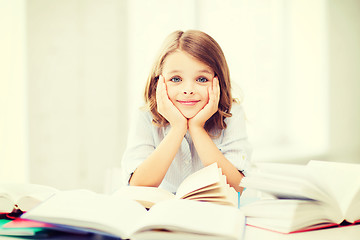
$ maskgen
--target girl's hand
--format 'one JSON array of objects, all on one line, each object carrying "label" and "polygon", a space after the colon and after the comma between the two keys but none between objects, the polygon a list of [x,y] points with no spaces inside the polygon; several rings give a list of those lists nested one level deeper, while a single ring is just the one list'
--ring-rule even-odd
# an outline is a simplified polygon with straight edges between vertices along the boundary
[{"label": "girl's hand", "polygon": [[202,110],[199,111],[193,118],[189,119],[188,126],[189,124],[189,130],[192,128],[199,127],[203,128],[206,122],[213,114],[217,112],[220,96],[220,89],[219,82],[216,76],[215,78],[214,76],[212,86],[208,88],[209,100]]},{"label": "girl's hand", "polygon": [[171,101],[168,96],[167,90],[164,77],[160,75],[158,80],[156,92],[157,110],[170,124],[173,128],[178,128],[184,131],[184,135],[187,130],[187,120]]}]

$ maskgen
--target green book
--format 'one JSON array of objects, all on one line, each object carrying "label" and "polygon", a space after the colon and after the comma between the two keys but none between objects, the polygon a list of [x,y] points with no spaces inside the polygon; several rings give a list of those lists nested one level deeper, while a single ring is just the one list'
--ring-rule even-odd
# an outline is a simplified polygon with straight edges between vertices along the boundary
[{"label": "green book", "polygon": [[37,227],[14,227],[8,228],[3,225],[5,225],[13,221],[13,220],[4,219],[0,219],[0,236],[7,236],[26,237],[47,237],[48,235],[48,230],[43,228]]}]

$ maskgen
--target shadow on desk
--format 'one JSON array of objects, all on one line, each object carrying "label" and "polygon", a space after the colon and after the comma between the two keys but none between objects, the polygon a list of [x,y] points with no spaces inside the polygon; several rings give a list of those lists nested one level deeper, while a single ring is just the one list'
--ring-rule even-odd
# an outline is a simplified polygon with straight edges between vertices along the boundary
[{"label": "shadow on desk", "polygon": [[260,240],[264,239],[269,240],[317,240],[321,239],[332,240],[360,240],[360,225],[352,225],[350,226],[324,229],[306,232],[287,234],[278,233],[267,230],[265,230],[254,227],[246,226],[244,240]]},{"label": "shadow on desk", "polygon": [[64,233],[58,232],[60,233],[55,233],[49,236],[45,237],[10,237],[0,236],[0,240],[13,239],[11,240],[19,239],[34,239],[39,240],[37,239],[46,240],[117,240],[121,238],[119,238],[106,236],[102,235],[94,234],[79,235],[75,234],[70,234]]},{"label": "shadow on desk", "polygon": [[[238,240],[260,240],[264,239],[269,240],[316,240],[320,239],[333,240],[360,240],[360,225],[353,225],[355,226],[350,226],[339,228],[324,229],[315,231],[298,233],[290,234],[283,234],[257,228],[248,226],[246,228],[244,238]],[[84,235],[68,234],[62,233],[58,233],[49,237],[41,238],[29,238],[7,237],[0,236],[0,240],[13,239],[37,239],[60,240],[110,240],[121,239],[119,238],[109,237],[101,235],[92,234]],[[186,240],[185,238],[180,240]]]}]

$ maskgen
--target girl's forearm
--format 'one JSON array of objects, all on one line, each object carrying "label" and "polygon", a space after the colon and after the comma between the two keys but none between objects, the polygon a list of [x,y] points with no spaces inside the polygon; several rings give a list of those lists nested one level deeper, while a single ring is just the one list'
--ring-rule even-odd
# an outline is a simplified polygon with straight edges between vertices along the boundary
[{"label": "girl's forearm", "polygon": [[243,188],[239,187],[240,182],[243,176],[231,162],[225,158],[225,157],[217,147],[208,134],[204,128],[200,127],[193,128],[189,128],[189,131],[195,146],[197,152],[204,166],[207,166],[211,164],[216,162],[219,168],[221,168],[223,173],[226,177],[229,185],[233,187],[237,192],[242,192]]},{"label": "girl's forearm", "polygon": [[159,145],[148,157],[135,171],[132,176],[130,180],[130,185],[158,187],[161,183],[176,154],[181,144],[183,138],[186,132],[186,129],[172,128]]}]

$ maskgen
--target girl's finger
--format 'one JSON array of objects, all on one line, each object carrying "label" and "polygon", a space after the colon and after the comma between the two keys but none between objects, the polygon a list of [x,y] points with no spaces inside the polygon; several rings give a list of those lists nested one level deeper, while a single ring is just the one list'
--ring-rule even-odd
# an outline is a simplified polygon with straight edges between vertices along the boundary
[{"label": "girl's finger", "polygon": [[165,83],[165,80],[163,76],[161,76],[162,78],[161,85],[162,83],[162,96],[166,101],[169,100],[167,89],[167,87]]},{"label": "girl's finger", "polygon": [[208,95],[209,97],[207,105],[208,104],[212,102],[212,97],[213,99],[212,94],[212,87],[209,86],[208,89]]},{"label": "girl's finger", "polygon": [[159,77],[158,83],[159,91],[157,92],[158,96],[156,96],[160,99],[164,99],[167,94],[166,93],[166,87],[164,82],[164,78],[161,74]]},{"label": "girl's finger", "polygon": [[214,94],[217,102],[219,101],[220,95],[220,88],[219,81],[217,77],[215,77],[213,83]]},{"label": "girl's finger", "polygon": [[156,91],[156,98],[158,99],[160,97],[161,87],[162,87],[161,82],[161,74],[158,79]]},{"label": "girl's finger", "polygon": [[211,93],[210,98],[212,102],[213,104],[216,99],[215,90],[215,89],[216,88],[212,87],[210,93]]},{"label": "girl's finger", "polygon": [[211,93],[209,97],[210,97],[211,101],[214,103],[216,100],[217,94],[216,96],[217,90],[217,78],[214,78],[212,84],[211,90],[210,93]]}]

